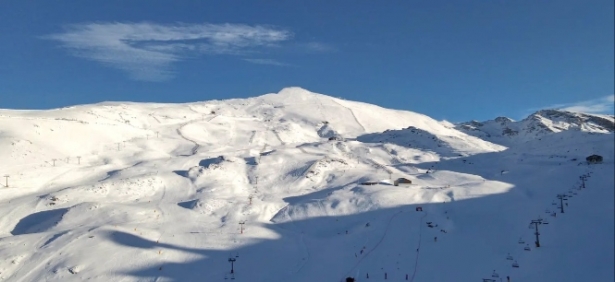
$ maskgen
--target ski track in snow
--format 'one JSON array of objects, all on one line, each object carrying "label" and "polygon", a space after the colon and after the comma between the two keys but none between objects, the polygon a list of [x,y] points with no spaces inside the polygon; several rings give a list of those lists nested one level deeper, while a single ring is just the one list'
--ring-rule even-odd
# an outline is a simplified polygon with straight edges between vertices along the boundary
[{"label": "ski track in snow", "polygon": [[332,100],[332,101],[348,110],[356,123],[360,126],[363,132],[367,132],[366,128],[363,125],[358,119],[356,115],[352,109],[348,107],[343,105],[337,101],[333,99]]},{"label": "ski track in snow", "polygon": [[355,264],[344,276],[340,281],[345,281],[344,279],[349,276],[351,276],[351,273],[360,265],[362,261],[366,258],[374,251],[378,249],[379,245],[383,242],[386,237],[388,233],[389,229],[391,223],[395,218],[403,213],[403,211],[399,211],[390,217],[387,223],[386,227],[382,236],[378,242],[363,256],[358,260]]},{"label": "ski track in snow", "polygon": [[421,249],[422,235],[423,225],[424,219],[427,215],[427,212],[425,212],[425,214],[420,218],[419,227],[419,238],[417,248],[418,251],[416,253],[415,263],[412,275],[410,281],[414,281],[414,279],[418,269],[419,257]]},{"label": "ski track in snow", "polygon": [[177,134],[182,138],[187,141],[193,144],[193,146],[190,151],[191,151],[191,155],[195,155],[197,153],[200,146],[197,142],[191,139],[186,137],[182,132],[182,128],[192,123],[197,122],[195,121],[191,122],[189,122],[176,129]]},{"label": "ski track in snow", "polygon": [[[191,155],[195,155],[199,152],[200,144],[194,140],[189,138],[183,134],[182,129],[186,126],[199,122],[209,122],[219,115],[213,115],[215,116],[202,118],[190,121],[183,124],[178,128],[176,130],[177,134],[183,139],[193,144],[194,145],[191,149]],[[231,139],[228,144],[232,143],[232,138],[228,138]]]},{"label": "ski track in snow", "polygon": [[[298,268],[294,271],[294,275],[298,274],[303,268],[308,261],[310,257],[309,250],[306,245],[305,242],[304,238],[304,234],[303,230],[299,235],[299,231],[292,231],[294,232],[296,236],[298,236],[301,243],[302,248],[304,251],[304,257]],[[285,214],[286,216],[294,227],[296,229],[298,229],[292,218],[288,213],[288,206],[287,206],[283,209],[285,209]],[[287,280],[280,280],[283,281],[289,281]]]}]

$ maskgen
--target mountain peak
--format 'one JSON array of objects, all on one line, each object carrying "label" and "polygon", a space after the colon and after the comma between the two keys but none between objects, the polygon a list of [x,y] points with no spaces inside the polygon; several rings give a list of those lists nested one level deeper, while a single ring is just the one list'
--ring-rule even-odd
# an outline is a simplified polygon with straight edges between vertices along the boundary
[{"label": "mountain peak", "polygon": [[533,113],[524,119],[518,122],[506,117],[498,117],[493,120],[482,122],[473,121],[461,123],[456,126],[457,129],[471,135],[489,140],[502,145],[509,146],[519,141],[523,142],[541,138],[544,136],[570,130],[599,133],[607,133],[615,131],[615,118],[612,116],[591,114],[555,109],[544,109]]},{"label": "mountain peak", "polygon": [[278,95],[293,96],[302,96],[313,95],[317,94],[301,87],[294,86],[292,87],[286,87],[282,89],[277,93]]}]

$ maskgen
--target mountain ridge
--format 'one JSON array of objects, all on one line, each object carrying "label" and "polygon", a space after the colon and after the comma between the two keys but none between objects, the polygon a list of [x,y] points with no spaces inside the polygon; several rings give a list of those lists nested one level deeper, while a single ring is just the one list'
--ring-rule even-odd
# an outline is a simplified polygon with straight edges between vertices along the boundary
[{"label": "mountain ridge", "polygon": [[[614,133],[588,126],[554,133],[528,133],[525,139],[511,138],[506,145],[462,132],[452,124],[414,112],[394,110],[313,93],[303,89],[292,88],[252,98],[177,104],[133,103],[107,103],[43,111],[0,111],[0,175],[6,175],[0,191],[0,280],[15,281],[223,281],[234,278],[239,281],[340,281],[347,277],[401,280],[411,273],[419,281],[476,281],[492,275],[511,276],[514,281],[612,281],[614,221],[613,198]],[[535,235],[526,225],[537,216],[552,222],[540,228],[542,248],[534,248],[530,241]],[[565,213],[560,215],[553,203],[557,194],[571,197]],[[529,122],[546,122],[568,130],[566,118],[543,117]],[[584,158],[592,153],[604,156],[602,164],[588,164]],[[236,273],[229,273],[229,258],[235,258]],[[592,236],[578,236],[578,229],[593,230]],[[508,256],[513,256],[521,268],[513,268]],[[515,121],[501,118],[496,122],[510,124]],[[395,185],[400,177],[412,182]],[[527,239],[527,246],[517,243]]]}]

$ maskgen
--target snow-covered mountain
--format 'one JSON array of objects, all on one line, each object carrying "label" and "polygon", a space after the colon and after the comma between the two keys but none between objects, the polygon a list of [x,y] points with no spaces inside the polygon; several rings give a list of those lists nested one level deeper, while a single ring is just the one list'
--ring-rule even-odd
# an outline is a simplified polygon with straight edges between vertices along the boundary
[{"label": "snow-covered mountain", "polygon": [[604,115],[590,114],[557,110],[541,110],[520,121],[515,121],[506,117],[498,117],[493,120],[482,122],[474,121],[466,122],[455,125],[455,128],[467,134],[502,145],[511,146],[515,144],[537,139],[555,133],[571,130],[592,133],[609,133],[615,131],[615,117],[611,115]]},{"label": "snow-covered mountain", "polygon": [[[351,275],[361,281],[474,281],[512,277],[511,281],[613,281],[614,254],[613,161],[614,150],[613,117],[543,110],[518,123],[500,117],[494,121],[453,125],[413,112],[386,109],[369,104],[339,99],[298,88],[290,88],[253,98],[176,104],[109,102],[41,111],[0,110],[0,176],[4,183],[0,189],[0,281],[226,281],[339,281]],[[545,224],[539,225],[541,248],[533,246],[534,231],[526,225],[540,216]],[[601,164],[588,165],[584,158],[594,153],[605,157]],[[558,208],[557,194],[567,194],[567,204]],[[410,180],[412,184],[391,185],[399,178]],[[501,135],[504,128],[519,132],[515,136]]]}]

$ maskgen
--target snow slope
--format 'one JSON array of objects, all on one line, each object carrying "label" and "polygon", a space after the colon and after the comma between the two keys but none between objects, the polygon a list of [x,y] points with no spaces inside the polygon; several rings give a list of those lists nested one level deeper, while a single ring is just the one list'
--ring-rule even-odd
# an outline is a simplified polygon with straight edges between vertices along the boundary
[{"label": "snow slope", "polygon": [[[498,144],[417,113],[385,109],[374,105],[338,99],[299,88],[285,88],[281,92],[252,98],[179,104],[159,104],[111,102],[43,111],[0,110],[0,174],[9,176],[7,186],[0,189],[0,281],[222,281],[234,278],[238,281],[340,281],[350,275],[361,281],[408,281],[481,281],[497,272],[500,278],[510,275],[513,281],[613,281],[614,254],[613,161],[614,134],[608,130],[561,130],[535,138],[513,139]],[[539,226],[541,247],[533,247],[533,230],[528,229],[529,222],[540,217],[550,222]],[[562,215],[554,203],[557,193],[571,195]],[[587,165],[583,158],[594,153],[604,156],[603,164]],[[394,178],[410,178],[412,185],[392,186]],[[531,251],[525,251],[520,238],[530,245]],[[229,258],[235,259],[233,275]],[[587,176],[583,190],[581,176]],[[520,268],[510,266],[516,260]]]}]

